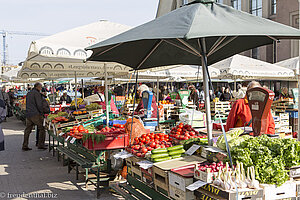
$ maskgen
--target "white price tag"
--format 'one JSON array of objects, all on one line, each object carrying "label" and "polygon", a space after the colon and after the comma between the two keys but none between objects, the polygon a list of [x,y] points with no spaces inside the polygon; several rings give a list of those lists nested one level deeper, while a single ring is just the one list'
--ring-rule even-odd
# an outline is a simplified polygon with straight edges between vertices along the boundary
[{"label": "white price tag", "polygon": [[193,144],[185,153],[186,154],[191,156],[192,155],[200,148],[200,145]]},{"label": "white price tag", "polygon": [[62,132],[58,135],[61,136],[65,134],[66,133]]},{"label": "white price tag", "polygon": [[147,160],[144,160],[136,163],[139,165],[140,165],[140,167],[146,170],[147,169],[153,166],[153,162],[151,162]]},{"label": "white price tag", "polygon": [[76,138],[72,138],[70,142],[71,143],[73,144],[75,142]]},{"label": "white price tag", "polygon": [[46,124],[46,118],[44,118],[43,123],[44,128]]},{"label": "white price tag", "polygon": [[49,123],[48,130],[50,130],[52,124],[51,123],[50,121]]},{"label": "white price tag", "polygon": [[65,140],[66,141],[68,141],[70,137],[69,135]]},{"label": "white price tag", "polygon": [[200,180],[197,181],[190,185],[185,188],[191,191],[197,190],[199,188],[209,183],[205,182],[204,182]]}]

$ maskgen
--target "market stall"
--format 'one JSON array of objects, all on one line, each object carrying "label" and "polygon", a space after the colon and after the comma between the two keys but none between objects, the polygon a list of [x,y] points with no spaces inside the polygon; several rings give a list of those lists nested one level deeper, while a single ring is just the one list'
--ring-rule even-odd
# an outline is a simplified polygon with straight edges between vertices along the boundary
[{"label": "market stall", "polygon": [[[133,134],[133,118],[131,123],[130,138],[133,144],[125,152],[118,154],[118,158],[126,158],[128,175],[126,183],[122,184],[115,183],[111,187],[115,190],[129,199],[129,194],[139,199],[197,199],[268,199],[297,198],[297,182],[289,179],[288,173],[296,175],[292,166],[299,165],[298,153],[299,143],[292,139],[267,138],[265,121],[270,109],[274,96],[273,92],[260,87],[254,88],[248,91],[247,96],[253,120],[251,134],[257,137],[249,136],[249,130],[235,129],[225,133],[222,126],[223,134],[218,138],[212,136],[209,97],[209,85],[210,79],[207,66],[240,52],[267,44],[272,44],[275,40],[289,38],[299,39],[300,32],[295,29],[238,11],[210,0],[199,0],[182,7],[164,16],[88,48],[94,52],[88,60],[99,61],[112,61],[122,63],[136,70],[136,80],[138,76],[138,70],[164,65],[177,64],[199,64],[202,59],[203,77],[206,105],[207,138],[189,125],[181,123],[171,129],[169,134],[157,133],[144,133],[140,135]],[[289,149],[294,149],[293,153],[283,153]],[[185,143],[196,144],[186,148]],[[202,146],[206,143],[210,146]]]}]

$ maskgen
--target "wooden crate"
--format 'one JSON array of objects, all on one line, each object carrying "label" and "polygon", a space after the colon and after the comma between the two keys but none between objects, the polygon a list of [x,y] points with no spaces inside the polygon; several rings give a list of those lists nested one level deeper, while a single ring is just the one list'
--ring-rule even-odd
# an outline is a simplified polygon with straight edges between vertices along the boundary
[{"label": "wooden crate", "polygon": [[159,168],[160,167],[154,166],[153,167],[153,177],[155,190],[161,192],[166,195],[169,196],[169,183],[168,174],[168,170],[164,170]]},{"label": "wooden crate", "polygon": [[101,109],[97,109],[99,110],[87,111],[90,118],[98,117],[99,116],[103,114],[103,110]]},{"label": "wooden crate", "polygon": [[128,171],[128,175],[129,174],[134,177],[140,180],[141,180],[142,176],[141,168],[140,167],[137,163],[137,162],[141,161],[141,159],[134,156],[125,159],[126,161]]},{"label": "wooden crate", "polygon": [[186,187],[193,183],[193,177],[191,178],[186,178],[182,176],[181,176],[178,174],[171,171],[169,173],[169,185],[174,187],[185,192],[186,191]]},{"label": "wooden crate", "polygon": [[187,190],[189,191],[184,191],[175,187],[172,185],[170,185],[169,188],[170,197],[176,200],[195,200],[196,198],[194,194],[194,192]]},{"label": "wooden crate", "polygon": [[296,182],[292,181],[289,181],[278,187],[274,185],[265,184],[261,184],[261,188],[262,186],[264,190],[264,200],[271,200],[282,199],[286,199],[294,197],[296,197]]},{"label": "wooden crate", "polygon": [[[197,191],[195,194],[198,197],[200,192],[200,196],[202,196],[201,194],[204,192],[208,197],[212,196],[213,198],[211,199],[216,199],[218,200],[223,199],[232,200],[236,200],[236,190],[228,191],[226,191],[219,187],[211,184],[208,184],[202,187],[197,190],[199,192],[197,195]],[[262,200],[263,198],[264,193],[263,189],[251,189],[247,188],[245,189],[239,189],[238,194],[240,200]]]}]

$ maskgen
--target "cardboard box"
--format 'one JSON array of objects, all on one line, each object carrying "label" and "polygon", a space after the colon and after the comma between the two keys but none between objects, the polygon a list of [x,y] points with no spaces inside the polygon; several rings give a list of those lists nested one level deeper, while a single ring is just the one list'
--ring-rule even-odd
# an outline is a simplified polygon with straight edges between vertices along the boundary
[{"label": "cardboard box", "polygon": [[208,183],[212,183],[214,179],[214,177],[218,175],[218,173],[214,173],[209,170],[211,169],[208,169],[205,171],[204,172],[198,169],[198,167],[195,167],[194,173],[194,177],[195,179],[203,181]]},{"label": "cardboard box", "polygon": [[[217,186],[210,184],[208,184],[198,189],[197,191],[201,193],[201,191],[205,191],[206,195],[211,196],[208,194],[213,194],[214,196],[213,200],[214,199],[218,199],[236,200],[236,190],[232,190],[228,191],[224,190],[221,188]],[[238,195],[241,200],[262,200],[263,198],[264,193],[263,189],[252,189],[247,188],[243,189],[239,189],[238,191]]]},{"label": "cardboard box", "polygon": [[128,170],[128,174],[129,174],[134,177],[140,180],[141,180],[142,176],[141,169],[139,165],[136,163],[142,160],[141,159],[134,156],[133,156],[129,158],[127,158],[125,159],[127,166]]}]

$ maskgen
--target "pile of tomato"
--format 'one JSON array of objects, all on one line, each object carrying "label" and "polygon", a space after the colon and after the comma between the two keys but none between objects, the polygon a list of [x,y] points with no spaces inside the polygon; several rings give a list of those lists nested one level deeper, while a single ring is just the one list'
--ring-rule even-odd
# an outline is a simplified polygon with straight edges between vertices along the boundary
[{"label": "pile of tomato", "polygon": [[169,138],[169,135],[162,133],[147,133],[149,134],[144,134],[139,137],[134,138],[134,140],[133,145],[129,146],[130,147],[126,150],[128,151],[135,155],[139,157],[144,157],[146,153],[153,150],[154,149],[170,147],[172,146],[172,140],[173,139]]},{"label": "pile of tomato", "polygon": [[172,128],[170,134],[169,132],[170,137],[176,138],[178,140],[187,140],[191,138],[206,138],[206,135],[201,134],[193,128],[190,126],[192,125],[186,124],[181,123],[175,127]]},{"label": "pile of tomato", "polygon": [[73,137],[77,139],[82,139],[83,135],[83,133],[89,133],[89,130],[84,128],[81,124],[80,126],[74,126],[71,130],[70,128],[70,132],[66,135]]},{"label": "pile of tomato", "polygon": [[97,133],[104,133],[111,132],[109,133],[116,132],[125,132],[125,130],[124,125],[116,126],[114,124],[114,126],[110,128],[111,127],[106,126],[105,128],[101,128],[98,132],[97,130]]}]

